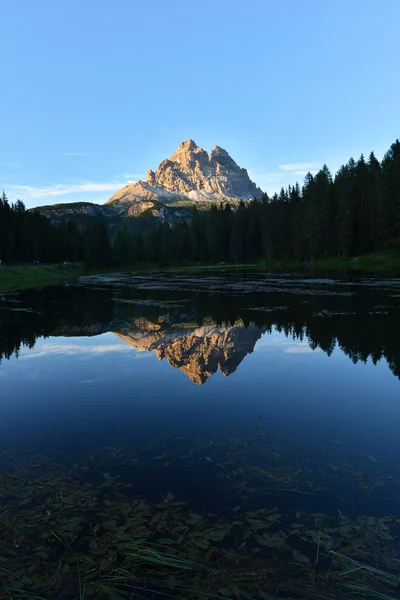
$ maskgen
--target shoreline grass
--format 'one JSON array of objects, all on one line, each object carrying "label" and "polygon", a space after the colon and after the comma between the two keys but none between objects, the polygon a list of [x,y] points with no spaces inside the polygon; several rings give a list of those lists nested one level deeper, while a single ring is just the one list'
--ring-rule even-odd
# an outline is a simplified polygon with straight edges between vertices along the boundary
[{"label": "shoreline grass", "polygon": [[100,268],[77,265],[65,266],[61,264],[27,265],[19,265],[1,266],[0,271],[0,292],[4,292],[74,282],[84,276],[126,272],[134,273],[157,272],[163,272],[224,271],[232,271],[246,269],[259,269],[265,271],[285,272],[289,271],[300,272],[308,274],[318,273],[357,274],[368,274],[395,277],[400,276],[400,253],[394,252],[383,252],[343,259],[332,257],[319,258],[312,265],[299,261],[261,261],[240,263],[186,264],[157,265],[149,263],[144,263],[136,265],[116,265]]},{"label": "shoreline grass", "polygon": [[30,266],[19,266],[1,267],[0,272],[0,292],[34,288],[40,286],[56,284],[77,279],[84,274],[84,269],[80,267],[65,268],[59,265],[34,265]]}]

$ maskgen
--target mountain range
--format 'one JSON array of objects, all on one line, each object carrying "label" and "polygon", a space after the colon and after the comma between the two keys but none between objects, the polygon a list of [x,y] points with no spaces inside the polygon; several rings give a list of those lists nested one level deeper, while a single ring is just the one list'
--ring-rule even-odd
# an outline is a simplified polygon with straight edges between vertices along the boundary
[{"label": "mountain range", "polygon": [[191,205],[195,204],[201,209],[205,209],[213,203],[221,201],[237,205],[241,200],[250,201],[263,195],[262,191],[250,178],[246,169],[239,166],[223,148],[215,145],[209,154],[189,139],[181,143],[169,159],[163,160],[155,171],[149,169],[145,180],[127,184],[102,205],[86,202],[80,202],[49,205],[35,209],[57,223],[65,218],[76,218],[80,220],[99,218],[115,223],[126,217],[144,217],[170,221],[174,218],[187,218],[190,214]]}]

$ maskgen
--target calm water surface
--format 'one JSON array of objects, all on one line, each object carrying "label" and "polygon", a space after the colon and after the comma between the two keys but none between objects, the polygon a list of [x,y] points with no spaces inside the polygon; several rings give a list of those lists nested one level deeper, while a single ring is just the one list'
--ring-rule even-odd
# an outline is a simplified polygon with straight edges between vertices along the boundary
[{"label": "calm water surface", "polygon": [[[374,518],[400,519],[400,435],[400,280],[307,278],[299,275],[278,276],[257,272],[233,274],[124,276],[88,277],[78,285],[33,290],[0,296],[0,327],[1,443],[13,447],[27,439],[33,440],[36,450],[50,457],[68,455],[72,462],[105,447],[117,450],[129,444],[151,454],[151,469],[134,469],[128,460],[106,465],[110,474],[132,482],[137,492],[159,500],[172,497],[189,504],[190,510],[219,512],[225,515],[278,504],[283,524],[298,511],[327,515],[326,519],[357,518],[367,514]],[[270,460],[279,456],[286,469],[277,481],[270,473],[256,479],[248,464],[263,470],[267,446]],[[233,456],[236,447],[247,475],[237,479]],[[342,597],[379,597],[348,588]],[[342,552],[343,536],[324,549]],[[304,547],[302,556],[315,559],[315,548]],[[397,591],[384,589],[388,597],[397,597]],[[247,543],[246,533],[234,545]],[[362,559],[371,564],[365,552]]]}]

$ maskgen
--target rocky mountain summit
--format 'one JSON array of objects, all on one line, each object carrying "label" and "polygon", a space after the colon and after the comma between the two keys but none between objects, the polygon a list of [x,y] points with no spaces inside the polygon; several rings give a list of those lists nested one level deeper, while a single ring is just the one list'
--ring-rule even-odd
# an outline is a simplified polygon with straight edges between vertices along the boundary
[{"label": "rocky mountain summit", "polygon": [[171,222],[175,219],[189,219],[192,204],[196,204],[202,209],[208,209],[213,202],[228,201],[237,205],[240,200],[249,201],[262,196],[263,192],[250,178],[246,169],[239,166],[223,148],[215,145],[209,154],[190,139],[181,143],[170,158],[162,161],[155,171],[149,170],[145,181],[132,182],[123,187],[102,205],[85,202],[49,205],[35,209],[48,217],[51,221],[56,223],[66,218],[74,218],[81,223],[94,218],[103,220],[112,228],[117,227],[122,218],[144,216],[149,219]]},{"label": "rocky mountain summit", "polygon": [[106,204],[119,203],[132,203],[145,200],[150,201],[155,199],[167,201],[190,199],[188,200],[250,200],[262,197],[262,190],[252,182],[246,169],[239,167],[225,150],[216,145],[209,154],[190,139],[181,143],[169,159],[163,160],[159,165],[156,171],[149,170],[145,181],[140,181],[129,184],[112,196]]}]

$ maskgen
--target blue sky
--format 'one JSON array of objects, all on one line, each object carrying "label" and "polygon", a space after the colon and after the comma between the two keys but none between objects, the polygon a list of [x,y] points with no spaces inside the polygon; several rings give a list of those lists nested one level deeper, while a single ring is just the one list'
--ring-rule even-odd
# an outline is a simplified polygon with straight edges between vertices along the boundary
[{"label": "blue sky", "polygon": [[400,133],[400,53],[398,47],[400,24],[400,0],[204,0],[200,3],[177,0],[79,0],[16,0],[3,4],[0,46],[2,90],[0,96],[0,186],[12,200],[19,198],[29,206],[81,200],[103,203],[126,182],[144,177],[148,168],[155,168],[162,159],[168,157],[182,140],[191,138],[208,151],[216,144],[226,148],[239,164],[246,167],[257,184],[270,193],[297,180],[302,183],[305,171],[317,169],[326,162],[333,172],[350,157],[375,151],[379,159]]}]

